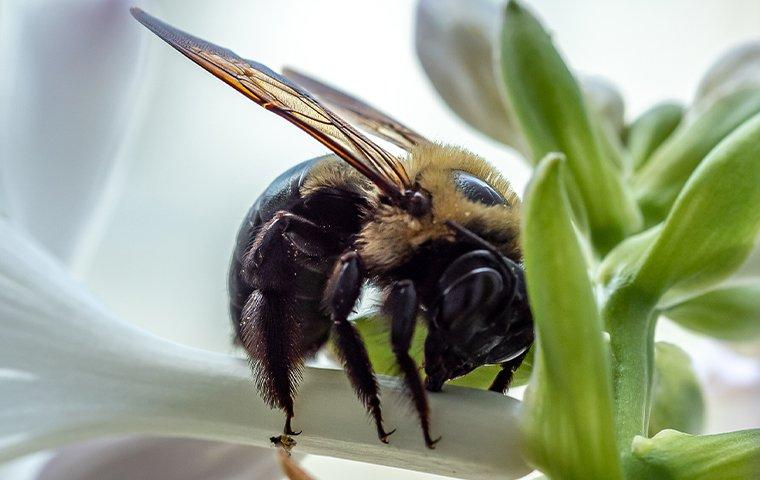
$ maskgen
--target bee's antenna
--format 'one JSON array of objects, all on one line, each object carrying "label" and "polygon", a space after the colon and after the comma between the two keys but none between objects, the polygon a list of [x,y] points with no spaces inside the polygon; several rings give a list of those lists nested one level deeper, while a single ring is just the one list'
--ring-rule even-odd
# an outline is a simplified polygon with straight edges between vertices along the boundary
[{"label": "bee's antenna", "polygon": [[457,222],[450,220],[446,220],[444,223],[449,227],[456,231],[457,234],[473,243],[477,244],[495,254],[502,255],[496,248],[496,247],[489,242]]},{"label": "bee's antenna", "polygon": [[497,250],[495,246],[483,238],[457,222],[449,220],[446,220],[444,223],[458,234],[462,238],[482,247],[496,256],[500,263],[518,279],[518,274],[514,271],[515,267],[515,263],[510,260]]}]

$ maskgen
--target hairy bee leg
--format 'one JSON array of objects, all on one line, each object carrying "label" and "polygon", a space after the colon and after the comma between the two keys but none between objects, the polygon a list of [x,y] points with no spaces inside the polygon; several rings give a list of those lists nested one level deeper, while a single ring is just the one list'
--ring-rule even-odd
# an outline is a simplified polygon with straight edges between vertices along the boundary
[{"label": "hairy bee leg", "polygon": [[301,377],[304,356],[303,345],[303,313],[299,311],[294,278],[304,274],[295,260],[294,252],[309,256],[319,256],[327,237],[321,228],[306,218],[281,210],[275,214],[271,220],[262,226],[243,260],[242,270],[246,281],[254,289],[246,300],[241,312],[239,322],[240,340],[251,359],[256,387],[263,398],[270,406],[282,409],[287,414],[283,432],[288,435],[297,435],[291,424],[294,413],[293,404],[298,382]]},{"label": "hairy bee leg", "polygon": [[417,313],[419,306],[415,287],[411,281],[405,280],[396,283],[392,286],[383,306],[383,310],[391,319],[391,344],[398,364],[403,374],[404,380],[418,414],[426,445],[432,449],[441,438],[433,439],[430,434],[429,409],[426,393],[415,361],[408,353],[414,333]]},{"label": "hairy bee leg", "polygon": [[379,439],[384,443],[388,443],[388,438],[395,430],[388,432],[384,430],[379,395],[379,388],[365,347],[360,336],[348,319],[359,296],[364,278],[362,263],[357,253],[352,251],[343,254],[338,261],[326,287],[324,302],[332,317],[337,352],[345,368],[350,381],[358,397],[375,421]]},{"label": "hairy bee leg", "polygon": [[332,238],[328,236],[322,228],[306,218],[286,211],[278,211],[269,222],[267,222],[247,253],[244,260],[244,267],[260,269],[272,254],[271,249],[280,250],[284,248],[302,255],[313,257],[318,257],[324,254]]},{"label": "hairy bee leg", "polygon": [[286,420],[283,431],[287,435],[297,435],[301,433],[293,430],[291,424],[294,413],[293,404],[298,382],[303,368],[303,359],[300,349],[298,320],[293,310],[291,300],[283,297],[274,292],[255,290],[250,296],[243,309],[241,321],[241,341],[250,356],[256,387],[267,404],[282,409],[286,414]]},{"label": "hairy bee leg", "polygon": [[528,353],[528,350],[527,350],[513,359],[501,364],[501,369],[493,381],[489,388],[490,391],[499,392],[505,395],[511,383],[514,373],[521,364]]},{"label": "hairy bee leg", "polygon": [[508,388],[513,376],[513,370],[505,365],[502,365],[500,370],[497,374],[489,388],[490,391],[506,394]]}]

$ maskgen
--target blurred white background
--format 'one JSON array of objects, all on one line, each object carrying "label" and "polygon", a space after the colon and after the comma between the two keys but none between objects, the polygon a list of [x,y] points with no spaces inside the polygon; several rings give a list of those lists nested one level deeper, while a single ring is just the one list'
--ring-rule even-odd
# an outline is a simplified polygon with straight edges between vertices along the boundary
[{"label": "blurred white background", "polygon": [[[187,344],[224,351],[229,351],[229,322],[226,316],[225,278],[228,259],[240,220],[260,192],[275,176],[299,161],[325,153],[325,149],[299,130],[255,106],[143,30],[149,38],[150,68],[142,87],[142,118],[126,148],[130,167],[101,242],[83,276],[117,313],[161,334]],[[418,65],[413,49],[413,1],[375,2],[329,1],[227,0],[214,2],[186,1],[154,1],[144,7],[173,25],[273,67],[296,66],[360,96],[434,139],[463,145],[489,159],[505,172],[521,193],[530,171],[504,148],[467,127],[442,104]],[[604,76],[620,87],[625,97],[628,116],[633,116],[660,100],[673,98],[688,101],[702,73],[720,52],[741,41],[760,35],[760,2],[749,0],[668,1],[635,1],[625,2],[537,0],[529,2],[552,30],[572,66],[580,72]]]},{"label": "blurred white background", "polygon": [[[325,149],[303,133],[251,103],[196,66],[130,19],[127,38],[142,39],[149,55],[129,104],[136,109],[136,120],[123,127],[129,134],[116,153],[122,160],[116,176],[107,183],[105,202],[96,209],[102,220],[82,247],[69,257],[76,272],[120,316],[179,343],[230,353],[230,327],[226,307],[226,270],[239,222],[260,191],[277,175],[299,161],[325,153]],[[521,193],[530,173],[518,157],[466,126],[448,110],[431,87],[415,57],[413,39],[414,1],[408,0],[390,2],[247,0],[198,1],[134,0],[135,4],[173,25],[275,68],[289,64],[335,84],[381,108],[433,139],[463,145],[497,164]],[[760,3],[756,0],[631,0],[610,2],[599,0],[527,0],[551,31],[575,71],[603,76],[618,86],[625,97],[628,119],[664,98],[688,102],[702,73],[721,52],[742,41],[760,36]],[[388,478],[389,470],[324,459],[308,459],[306,465],[319,478],[355,478],[360,467],[365,478]],[[41,16],[46,2],[5,0],[0,8],[1,40],[8,46],[30,34],[17,28],[16,17],[34,7]],[[10,101],[30,79],[25,77],[26,59],[3,56],[0,99]],[[101,104],[112,93],[87,84],[62,85],[61,92],[87,88],[83,101]],[[34,142],[1,149],[3,162],[24,157]],[[114,57],[113,73],[132,76],[135,67]],[[669,336],[680,338],[688,345],[702,345],[701,341],[672,328]],[[16,114],[6,111],[1,124],[7,136]],[[37,88],[59,81],[53,68]],[[103,2],[122,6],[125,17],[130,1]],[[88,69],[87,57],[79,58],[79,68]],[[70,122],[85,121],[70,110]],[[27,27],[45,28],[44,23],[26,22]],[[418,474],[403,472],[405,478],[423,478]],[[46,39],[55,45],[54,29]],[[46,105],[27,105],[44,112]],[[716,430],[726,425],[711,423]]]}]

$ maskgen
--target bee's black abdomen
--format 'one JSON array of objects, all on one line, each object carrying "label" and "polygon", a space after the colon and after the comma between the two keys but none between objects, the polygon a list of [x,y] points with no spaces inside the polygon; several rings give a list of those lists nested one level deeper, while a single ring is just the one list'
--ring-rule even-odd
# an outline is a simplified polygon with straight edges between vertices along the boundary
[{"label": "bee's black abdomen", "polygon": [[277,211],[286,210],[289,205],[297,202],[300,198],[299,190],[313,165],[325,157],[319,157],[301,163],[291,168],[276,178],[258,198],[253,204],[247,213],[239,230],[230,265],[228,284],[230,299],[230,312],[237,339],[239,332],[239,322],[242,309],[246,301],[254,289],[241,276],[243,257],[253,241],[256,233],[261,226],[272,218]]},{"label": "bee's black abdomen", "polygon": [[[256,289],[272,289],[281,292],[281,288],[274,285],[282,281],[279,277],[293,271],[291,280],[287,282],[287,293],[303,315],[302,335],[307,347],[326,340],[330,323],[321,306],[325,282],[336,257],[345,247],[344,242],[360,228],[360,213],[364,200],[351,191],[349,187],[345,190],[329,187],[317,189],[305,198],[301,196],[301,189],[314,168],[322,162],[335,161],[332,154],[303,162],[284,172],[271,183],[250,208],[239,230],[229,272],[230,313],[237,341],[239,340],[241,314],[247,300]],[[321,229],[319,234],[308,233],[304,235],[309,242],[319,244],[321,255],[314,259],[305,259],[300,255],[275,249],[267,254],[257,269],[244,265],[246,255],[262,229],[276,216],[285,213],[291,214],[301,222],[309,222]]]},{"label": "bee's black abdomen", "polygon": [[[255,383],[262,397],[270,406],[280,408],[286,413],[285,435],[297,434],[290,425],[294,415],[293,401],[304,360],[317,351],[329,337],[332,322],[322,305],[327,280],[340,253],[346,251],[349,241],[358,231],[366,201],[356,190],[344,182],[340,171],[335,174],[331,157],[321,157],[300,164],[278,177],[252,205],[239,231],[229,274],[230,308],[236,343],[244,347],[252,363]],[[307,188],[303,187],[312,178]]]}]

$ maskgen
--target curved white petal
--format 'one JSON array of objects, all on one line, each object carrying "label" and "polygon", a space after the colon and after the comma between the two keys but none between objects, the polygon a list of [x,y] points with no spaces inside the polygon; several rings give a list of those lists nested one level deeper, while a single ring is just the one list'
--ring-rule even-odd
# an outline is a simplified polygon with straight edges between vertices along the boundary
[{"label": "curved white petal", "polygon": [[470,125],[492,138],[513,147],[525,155],[529,155],[529,150],[506,98],[499,85],[500,77],[494,59],[498,57],[496,48],[501,22],[501,10],[498,3],[486,0],[464,2],[457,0],[421,0],[418,4],[416,15],[415,39],[417,55],[427,75],[438,92],[451,109]]},{"label": "curved white petal", "polygon": [[111,480],[134,479],[189,480],[238,480],[242,479],[277,480],[282,479],[282,472],[272,449],[203,440],[180,438],[159,438],[130,437],[91,440],[60,449],[35,476],[33,480]]},{"label": "curved white petal", "polygon": [[52,452],[43,451],[12,460],[12,461],[0,464],[0,478],[14,480],[35,480],[37,475],[53,455]]},{"label": "curved white petal", "polygon": [[732,93],[745,88],[760,88],[760,40],[754,40],[739,45],[729,50],[716,60],[704,75],[699,84],[689,116],[696,116],[718,100]]},{"label": "curved white petal", "polygon": [[[113,317],[82,286],[71,280],[61,266],[12,228],[0,220],[0,428],[0,462],[35,451],[103,435],[138,434],[200,438],[267,447],[269,436],[281,430],[283,415],[268,408],[253,390],[248,364],[242,359],[186,347],[163,340]],[[417,423],[406,408],[399,408],[393,386],[383,383],[387,426],[398,428],[389,446],[381,444],[342,372],[307,368],[296,404],[296,426],[305,430],[299,438],[299,453],[314,453],[465,478],[506,478],[522,476],[530,471],[521,458],[516,413],[520,402],[491,392],[449,387],[445,393],[431,396],[433,431],[444,437],[434,452],[425,447]]]},{"label": "curved white petal", "polygon": [[743,278],[760,277],[760,243],[759,241],[743,265],[736,273],[733,277],[737,278]]},{"label": "curved white petal", "polygon": [[0,93],[0,155],[2,161],[0,178],[5,212],[14,222],[27,230],[53,253],[66,262],[76,261],[83,241],[91,233],[91,218],[107,207],[104,197],[124,167],[119,154],[135,108],[138,82],[144,57],[144,35],[127,13],[131,0],[80,0],[63,2],[34,0],[6,2],[2,7],[3,25],[0,41],[2,51],[3,83]]},{"label": "curved white petal", "polygon": [[623,131],[625,107],[622,95],[615,85],[603,78],[598,76],[583,76],[580,80],[581,86],[584,93],[592,107],[595,108],[600,117],[606,121],[615,133],[619,134]]},{"label": "curved white petal", "polygon": [[[529,149],[504,92],[503,81],[497,59],[499,55],[499,35],[502,22],[503,2],[495,0],[420,0],[417,7],[415,37],[417,55],[427,75],[438,92],[451,109],[470,125],[492,138],[510,146],[529,158]],[[583,90],[593,107],[618,133],[623,125],[623,103],[621,95],[612,84],[597,77],[582,77],[579,81]]]}]

